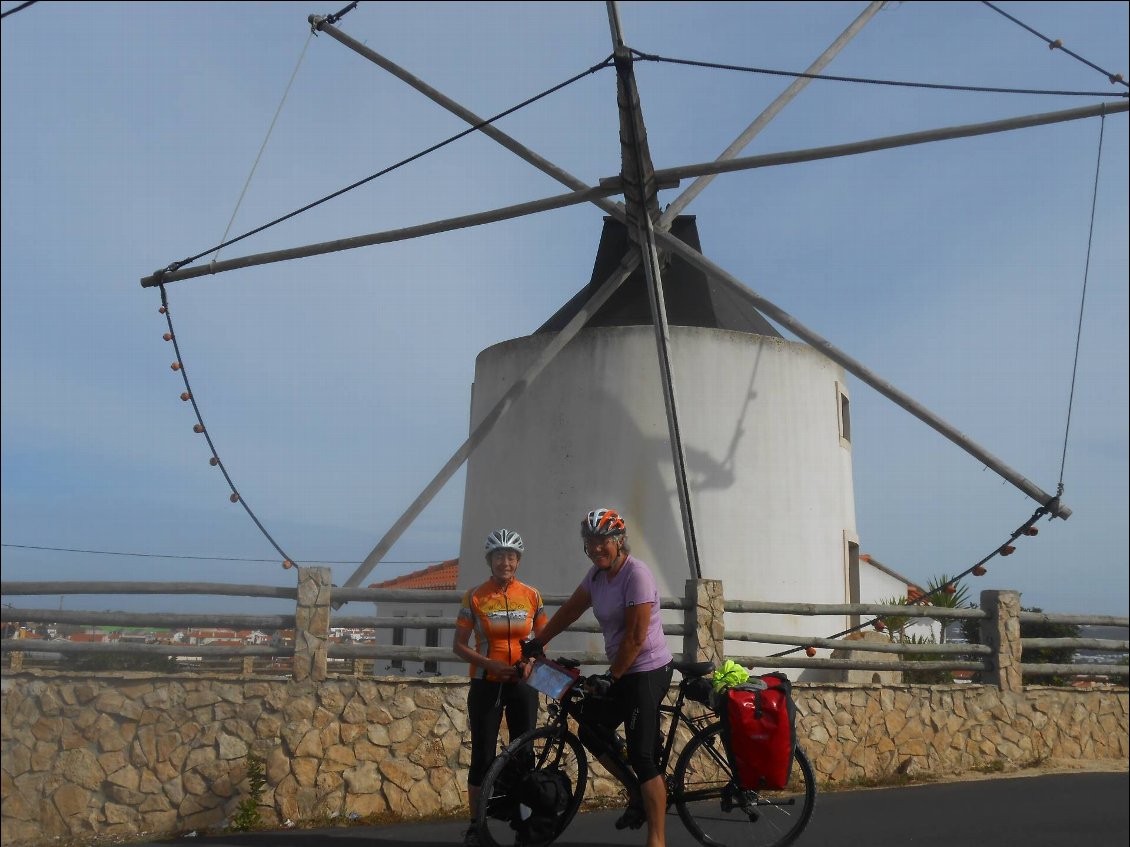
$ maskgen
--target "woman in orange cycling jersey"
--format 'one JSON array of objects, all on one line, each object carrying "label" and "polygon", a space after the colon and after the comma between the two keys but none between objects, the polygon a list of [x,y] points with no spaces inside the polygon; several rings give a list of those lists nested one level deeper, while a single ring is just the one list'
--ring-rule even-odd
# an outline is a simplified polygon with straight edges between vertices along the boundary
[{"label": "woman in orange cycling jersey", "polygon": [[[472,746],[468,780],[468,796],[472,825],[466,832],[464,844],[473,847],[479,843],[473,823],[478,809],[481,781],[497,750],[498,734],[504,712],[510,739],[515,739],[534,727],[537,714],[537,691],[522,683],[522,675],[514,666],[522,660],[521,640],[538,635],[547,621],[539,591],[516,580],[516,573],[525,547],[520,535],[512,530],[498,529],[488,535],[485,546],[486,559],[491,571],[490,579],[465,593],[456,624],[453,652],[470,663],[470,684],[467,704]],[[469,644],[472,631],[475,635],[475,648]]]}]

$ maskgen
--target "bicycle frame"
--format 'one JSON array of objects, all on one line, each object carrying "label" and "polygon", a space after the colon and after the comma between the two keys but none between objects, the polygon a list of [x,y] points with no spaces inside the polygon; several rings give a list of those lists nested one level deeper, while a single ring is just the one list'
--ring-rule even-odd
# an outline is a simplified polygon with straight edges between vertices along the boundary
[{"label": "bicycle frame", "polygon": [[[696,736],[702,728],[718,718],[711,712],[693,718],[683,710],[687,699],[684,683],[677,685],[677,693],[673,704],[661,703],[659,707],[662,739],[660,760],[657,764],[664,777],[667,796],[667,808],[671,807],[675,799],[673,788],[674,769],[676,761],[674,747],[680,725],[685,725]],[[569,731],[568,720],[571,716],[580,726],[597,727],[593,723],[583,720],[581,706],[586,698],[598,696],[584,691],[584,677],[578,679],[560,702],[549,704],[550,719],[544,726],[555,728],[562,732]],[[595,752],[586,746],[586,751],[595,758],[599,758]],[[665,715],[670,718],[665,723],[661,718]]]},{"label": "bicycle frame", "polygon": [[666,736],[663,741],[660,769],[664,775],[667,792],[667,808],[674,802],[675,796],[673,781],[675,761],[673,757],[674,747],[680,722],[684,723],[690,729],[692,736],[697,735],[700,730],[717,718],[712,711],[695,718],[689,716],[682,710],[686,699],[686,691],[681,683],[675,701],[672,705],[661,704],[659,710],[661,715],[670,715],[670,722],[666,730]]},{"label": "bicycle frame", "polygon": [[[816,798],[815,773],[799,745],[794,751],[792,775],[784,789],[750,790],[739,785],[724,738],[724,726],[712,710],[696,716],[687,712],[687,700],[700,704],[699,696],[688,696],[689,685],[708,673],[706,663],[676,663],[684,678],[678,685],[672,703],[660,703],[660,771],[664,778],[667,810],[673,806],[687,830],[703,847],[787,847],[795,842],[809,821]],[[591,760],[605,758],[607,727],[590,713],[587,721],[582,707],[587,698],[600,696],[586,690],[584,678],[579,678],[558,700],[549,704],[549,720],[509,744],[492,765],[482,783],[483,801],[475,822],[485,847],[546,847],[567,827],[583,801]],[[534,772],[565,774],[573,789],[556,795],[565,798],[548,825],[552,828],[535,838],[514,836],[524,824],[507,815],[505,801],[526,796],[505,773],[527,755]],[[625,781],[613,766],[633,777],[626,763],[601,762],[614,778]],[[684,724],[690,734],[676,756],[675,743]],[[497,812],[491,810],[490,802],[501,797],[503,804]],[[587,733],[575,733],[570,726],[571,717]],[[579,735],[597,735],[597,741],[581,742]],[[588,743],[605,747],[597,752]]]}]

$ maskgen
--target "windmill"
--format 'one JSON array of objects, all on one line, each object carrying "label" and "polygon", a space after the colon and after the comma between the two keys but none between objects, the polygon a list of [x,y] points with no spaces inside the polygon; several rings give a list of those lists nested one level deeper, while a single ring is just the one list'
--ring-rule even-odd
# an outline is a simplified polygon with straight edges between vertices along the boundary
[{"label": "windmill", "polygon": [[[508,387],[493,398],[494,402],[473,413],[474,428],[469,438],[384,536],[346,585],[358,585],[394,544],[398,537],[463,462],[486,447],[492,426],[501,426],[522,407],[524,393],[533,389],[542,372],[551,368],[559,351],[566,351],[583,327],[638,265],[643,271],[651,314],[658,372],[656,387],[660,389],[672,473],[659,486],[672,496],[666,506],[678,519],[664,522],[646,516],[635,524],[639,538],[655,537],[666,527],[682,528],[680,543],[671,545],[669,536],[661,542],[666,552],[681,547],[685,552],[681,568],[687,576],[712,576],[707,565],[705,571],[696,534],[695,493],[688,479],[688,451],[682,436],[686,418],[685,406],[675,392],[682,389],[679,372],[680,331],[666,326],[663,302],[668,287],[659,282],[676,260],[708,278],[728,296],[750,308],[755,316],[763,313],[817,349],[837,365],[903,406],[996,472],[1052,514],[1066,518],[1071,512],[1055,495],[1046,492],[848,356],[825,341],[782,310],[742,285],[740,281],[704,257],[698,250],[668,231],[678,225],[678,214],[716,172],[769,164],[768,157],[757,157],[757,162],[738,159],[736,154],[791,96],[788,91],[722,155],[720,162],[656,172],[648,154],[641,106],[632,68],[632,56],[621,35],[614,4],[608,7],[614,42],[620,110],[620,129],[624,154],[620,178],[593,188],[564,172],[368,48],[346,35],[327,19],[311,19],[314,27],[410,83],[486,134],[570,187],[572,196],[555,198],[548,202],[594,202],[613,219],[620,223],[633,246],[626,252],[622,268],[602,282],[595,279],[588,298],[527,360],[525,367],[510,375]],[[979,126],[938,131],[937,138],[1010,129],[1028,125],[1126,111],[1124,102],[1107,105]],[[840,503],[837,568],[854,528],[852,508],[843,493],[845,484],[850,501],[850,460],[835,487]],[[147,278],[142,285],[161,285],[180,279],[249,265],[248,260],[231,260],[195,271],[176,268]],[[876,140],[870,147],[860,145],[854,149],[807,151],[792,155],[792,161],[815,158],[930,140],[928,132],[909,138]],[[682,198],[661,213],[657,201],[657,186],[692,176],[698,179]],[[827,391],[837,448],[844,437],[846,393]],[[872,4],[829,51],[814,63],[809,73],[817,73],[882,4]],[[474,546],[466,539],[483,534],[480,527],[470,527],[477,519],[465,522],[464,558]],[[622,207],[596,195],[623,191],[626,200]],[[486,379],[476,379],[476,404],[487,394]],[[392,239],[391,234],[356,240],[352,246]],[[842,383],[841,371],[832,371],[833,384]],[[740,407],[746,406],[749,389],[744,386]],[[812,368],[828,370],[828,365],[822,360]],[[307,256],[326,248],[321,246],[304,252]],[[606,496],[625,502],[614,490]],[[467,497],[468,503],[481,502],[481,497]],[[478,216],[478,223],[498,214]],[[812,556],[819,559],[822,554],[813,550]],[[806,82],[797,80],[796,91]],[[631,515],[630,505],[620,505]],[[509,210],[507,214],[533,210]],[[286,251],[296,257],[302,251]],[[654,420],[654,408],[646,417]],[[757,352],[765,347],[758,341]],[[636,337],[633,346],[641,349]],[[589,497],[583,501],[595,506]],[[769,551],[768,559],[778,555]]]}]

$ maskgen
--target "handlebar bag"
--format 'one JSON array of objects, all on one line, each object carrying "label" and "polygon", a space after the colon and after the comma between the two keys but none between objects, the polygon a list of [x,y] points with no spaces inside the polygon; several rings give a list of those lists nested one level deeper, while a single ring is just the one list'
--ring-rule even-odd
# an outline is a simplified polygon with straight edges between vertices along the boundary
[{"label": "handlebar bag", "polygon": [[717,700],[717,708],[720,713],[723,742],[741,788],[745,790],[780,789],[787,785],[796,746],[795,723],[795,705],[791,695],[791,682],[781,673],[772,673],[750,679],[749,683],[727,688]]}]

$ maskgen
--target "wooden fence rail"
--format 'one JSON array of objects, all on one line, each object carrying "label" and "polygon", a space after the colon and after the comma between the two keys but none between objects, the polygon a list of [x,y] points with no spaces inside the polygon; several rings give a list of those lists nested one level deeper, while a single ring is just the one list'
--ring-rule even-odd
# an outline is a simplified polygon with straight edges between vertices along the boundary
[{"label": "wooden fence rail", "polygon": [[[1033,676],[1090,674],[1126,679],[1127,665],[1114,663],[1020,664],[1023,648],[1127,652],[1130,640],[1085,638],[1016,638],[1019,625],[1005,625],[1008,618],[1020,623],[1128,626],[1127,617],[1047,614],[1019,611],[1019,595],[1013,592],[982,592],[982,608],[946,608],[923,605],[788,603],[723,599],[720,582],[689,580],[686,597],[661,597],[660,608],[683,611],[683,622],[664,622],[665,634],[684,637],[683,657],[720,661],[725,656],[752,667],[891,672],[954,671],[971,672],[983,681],[1005,687],[1017,687],[1023,674]],[[332,643],[329,629],[453,629],[454,613],[447,618],[420,616],[332,615],[328,612],[350,602],[425,604],[454,607],[463,599],[460,591],[332,587],[327,568],[298,568],[299,588],[222,583],[57,581],[0,582],[0,593],[6,596],[132,594],[240,596],[296,600],[295,614],[257,615],[218,613],[142,613],[0,607],[0,622],[11,624],[30,622],[104,627],[225,628],[274,632],[296,630],[294,641],[259,645],[144,644],[121,641],[102,643],[4,638],[0,645],[13,670],[21,668],[25,654],[121,654],[242,659],[244,672],[250,672],[253,658],[275,659],[291,665],[296,678],[325,678],[328,660],[351,662],[380,660],[434,663],[458,661],[449,647]],[[727,614],[757,614],[978,621],[984,643],[913,643],[847,640],[727,629],[723,626]],[[726,650],[726,642],[789,646],[795,648],[767,656],[740,656]],[[578,652],[560,654],[590,664],[606,664],[604,654]],[[576,633],[600,633],[596,621],[581,621],[569,629]],[[791,655],[803,647],[835,651],[832,656]],[[567,596],[544,596],[547,606],[559,606]],[[896,661],[875,661],[867,654],[896,654]],[[303,579],[323,589],[303,595]],[[706,584],[717,586],[713,593],[701,594]],[[704,595],[716,599],[702,603]]]}]

